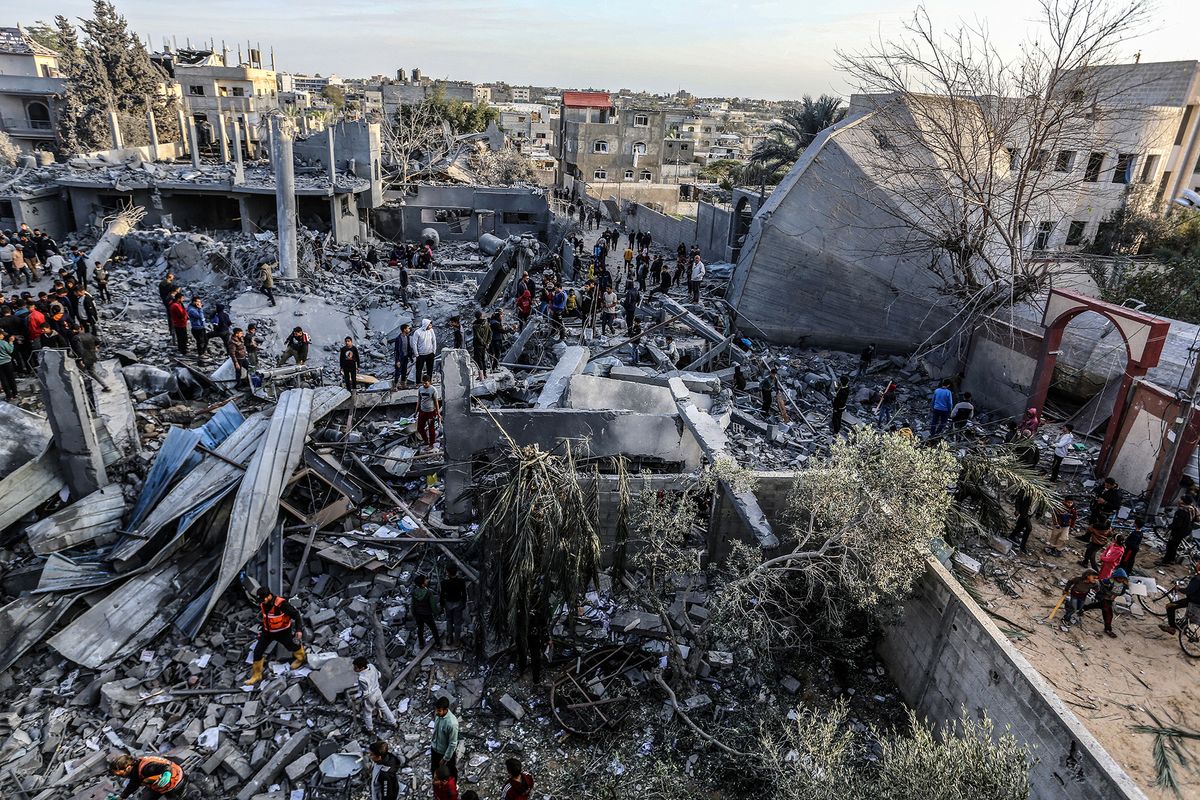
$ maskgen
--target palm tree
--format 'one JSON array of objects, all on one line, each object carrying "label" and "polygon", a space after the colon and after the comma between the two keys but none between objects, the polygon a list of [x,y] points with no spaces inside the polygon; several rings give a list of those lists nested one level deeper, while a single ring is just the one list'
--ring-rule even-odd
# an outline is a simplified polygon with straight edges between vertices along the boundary
[{"label": "palm tree", "polygon": [[785,113],[782,120],[770,126],[767,139],[760,143],[751,154],[749,161],[763,169],[767,174],[780,176],[786,172],[821,131],[845,118],[846,110],[840,98],[823,94],[815,100],[810,96],[804,95],[799,108]]}]

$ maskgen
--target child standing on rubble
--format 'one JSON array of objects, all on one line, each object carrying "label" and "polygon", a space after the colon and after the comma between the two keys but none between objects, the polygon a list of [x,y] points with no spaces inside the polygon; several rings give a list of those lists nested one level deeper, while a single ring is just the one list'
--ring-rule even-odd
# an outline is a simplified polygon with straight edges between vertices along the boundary
[{"label": "child standing on rubble", "polygon": [[1055,513],[1055,527],[1053,533],[1044,549],[1044,553],[1056,556],[1063,556],[1062,548],[1066,545],[1071,531],[1078,519],[1078,512],[1073,499],[1067,498],[1063,500],[1063,507]]},{"label": "child standing on rubble", "polygon": [[360,361],[359,352],[353,341],[352,337],[345,337],[343,346],[339,351],[339,364],[346,389],[352,394],[356,392],[357,382],[357,372]]},{"label": "child standing on rubble", "polygon": [[436,390],[431,384],[431,376],[425,375],[417,392],[417,406],[418,410],[417,427],[419,434],[425,442],[426,449],[431,450],[436,446],[436,423],[441,418],[440,400]]}]

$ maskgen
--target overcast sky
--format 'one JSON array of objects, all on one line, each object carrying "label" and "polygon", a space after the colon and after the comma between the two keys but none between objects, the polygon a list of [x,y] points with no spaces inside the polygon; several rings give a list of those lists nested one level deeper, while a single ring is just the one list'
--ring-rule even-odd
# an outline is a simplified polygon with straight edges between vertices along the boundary
[{"label": "overcast sky", "polygon": [[[150,36],[156,48],[170,35],[182,46],[188,36],[194,45],[211,37],[234,48],[236,41],[261,42],[265,53],[273,46],[278,70],[358,77],[420,67],[424,75],[485,82],[667,91],[683,88],[697,95],[790,98],[825,92],[846,93],[849,87],[835,67],[835,49],[859,49],[876,36],[892,34],[917,5],[910,0],[771,1],[759,0],[590,0],[424,1],[326,0],[210,0],[166,3],[161,0],[116,0],[117,8],[142,37]],[[1194,0],[1161,0],[1147,33],[1124,48],[1129,59],[1141,49],[1144,61],[1200,59]],[[1033,26],[1039,8],[1034,0],[931,0],[925,4],[936,23],[947,28],[964,13],[985,22],[998,41],[1017,43]],[[50,0],[36,13],[30,5],[1,0],[24,24],[59,13],[74,17],[90,12],[91,0]]]}]

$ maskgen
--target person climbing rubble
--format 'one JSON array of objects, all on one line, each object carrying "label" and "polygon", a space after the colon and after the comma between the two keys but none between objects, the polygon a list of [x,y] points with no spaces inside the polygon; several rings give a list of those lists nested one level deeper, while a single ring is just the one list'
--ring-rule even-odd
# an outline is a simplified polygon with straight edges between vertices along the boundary
[{"label": "person climbing rubble", "polygon": [[297,366],[304,366],[307,362],[311,340],[307,333],[303,330],[302,326],[296,326],[284,342],[285,348],[278,360],[277,365],[281,367],[289,360],[294,358]]},{"label": "person climbing rubble", "polygon": [[343,346],[339,349],[339,366],[341,370],[343,383],[347,391],[354,395],[357,391],[357,373],[361,357],[352,337],[345,337]]},{"label": "person climbing rubble", "polygon": [[258,265],[258,269],[257,280],[261,291],[268,299],[271,306],[276,306],[276,301],[273,292],[274,283],[273,270],[273,264],[265,261]]},{"label": "person climbing rubble", "polygon": [[391,728],[395,728],[397,724],[396,717],[386,702],[380,683],[380,672],[365,656],[357,656],[352,663],[356,675],[358,694],[364,727],[368,733],[375,735],[375,716],[377,712]]},{"label": "person climbing rubble", "polygon": [[440,612],[440,607],[438,597],[428,586],[428,576],[421,575],[416,578],[416,585],[412,593],[412,612],[415,623],[418,640],[418,648],[423,649],[425,645],[424,630],[429,629],[434,644],[437,648],[441,649],[441,639],[437,628],[436,619]]},{"label": "person climbing rubble", "polygon": [[174,760],[160,756],[146,756],[136,759],[127,754],[120,754],[109,759],[109,770],[113,776],[127,780],[126,787],[121,794],[109,793],[106,800],[124,800],[136,794],[141,797],[166,797],[181,800],[195,797],[182,766]]},{"label": "person climbing rubble", "polygon": [[[293,658],[290,667],[297,670],[305,663],[306,655],[303,641],[302,619],[299,612],[288,599],[274,594],[264,587],[259,589],[257,594],[261,623],[261,629],[253,653],[252,675],[244,684],[251,687],[262,681],[267,651],[274,642],[280,644],[292,652]],[[243,572],[243,586],[247,582]]]}]

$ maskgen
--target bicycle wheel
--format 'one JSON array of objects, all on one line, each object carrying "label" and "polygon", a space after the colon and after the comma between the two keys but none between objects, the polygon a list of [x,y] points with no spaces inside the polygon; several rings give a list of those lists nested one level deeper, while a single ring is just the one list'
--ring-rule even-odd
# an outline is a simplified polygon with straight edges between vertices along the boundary
[{"label": "bicycle wheel", "polygon": [[1200,628],[1194,623],[1186,621],[1179,626],[1178,635],[1181,648],[1186,656],[1195,659],[1200,659]]},{"label": "bicycle wheel", "polygon": [[1164,605],[1159,605],[1156,599],[1145,595],[1138,595],[1137,598],[1142,608],[1148,613],[1156,617],[1166,617],[1166,609]]}]

